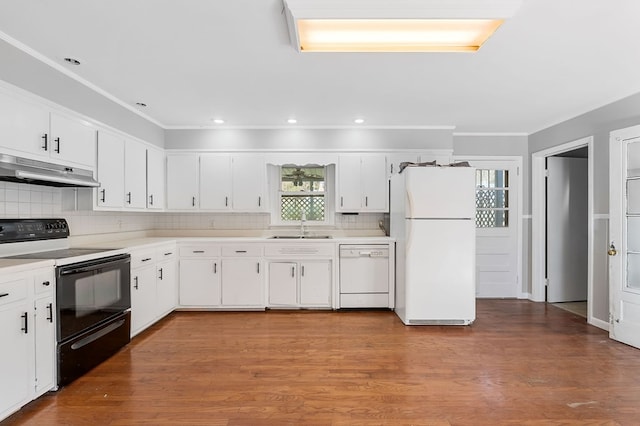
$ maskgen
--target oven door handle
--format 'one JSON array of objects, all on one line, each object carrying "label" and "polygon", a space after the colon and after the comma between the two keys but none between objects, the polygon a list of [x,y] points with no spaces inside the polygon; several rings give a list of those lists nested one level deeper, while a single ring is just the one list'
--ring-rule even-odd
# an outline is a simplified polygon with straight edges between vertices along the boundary
[{"label": "oven door handle", "polygon": [[69,269],[65,269],[62,267],[59,273],[60,276],[64,276],[74,274],[96,271],[100,270],[113,265],[130,263],[130,259],[126,258],[121,258],[108,262],[93,262],[89,265],[84,267],[80,267]]}]

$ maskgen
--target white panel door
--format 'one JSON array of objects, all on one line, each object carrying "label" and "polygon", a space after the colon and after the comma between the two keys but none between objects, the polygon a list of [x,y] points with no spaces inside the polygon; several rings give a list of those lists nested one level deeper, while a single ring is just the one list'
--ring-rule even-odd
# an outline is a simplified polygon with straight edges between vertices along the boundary
[{"label": "white panel door", "polygon": [[95,167],[96,149],[96,129],[81,121],[51,112],[50,116],[51,142],[52,146],[50,152],[51,158],[67,161],[91,167]]},{"label": "white panel door", "polygon": [[636,347],[640,348],[640,180],[640,126],[635,126],[610,133],[610,230],[609,267],[610,311],[611,325],[609,329],[611,338]]},{"label": "white panel door", "polygon": [[262,271],[261,259],[243,258],[222,259],[222,276],[221,280],[222,294],[222,304],[226,306],[264,306]]},{"label": "white panel door", "polygon": [[586,158],[548,157],[547,162],[547,231],[547,302],[554,303],[587,300],[587,277],[588,269],[587,254],[588,222],[587,216],[588,210],[588,162]]},{"label": "white panel door", "polygon": [[152,209],[163,209],[165,202],[165,156],[163,151],[159,149],[151,149],[147,149],[147,208]]},{"label": "white panel door", "polygon": [[195,306],[210,307],[220,305],[221,294],[220,285],[220,267],[218,259],[181,259],[179,263],[179,304],[183,306]]},{"label": "white panel door", "polygon": [[361,161],[359,155],[340,155],[338,163],[336,205],[336,211],[360,211],[361,207],[362,192],[361,177]]},{"label": "white panel door", "polygon": [[49,132],[49,111],[37,104],[24,101],[6,93],[0,93],[0,143],[3,147],[41,156],[46,160],[49,156],[49,151],[51,147],[51,140]]},{"label": "white panel door", "polygon": [[104,207],[121,208],[124,204],[124,158],[125,152],[124,143],[124,139],[103,131],[99,131],[98,135],[97,178],[100,183],[100,187],[96,189],[97,199],[95,204],[99,207]]},{"label": "white panel door", "polygon": [[389,185],[386,170],[386,157],[380,153],[375,155],[370,155],[362,156],[361,161],[361,174],[362,196],[361,205],[363,211],[378,211],[387,212],[389,199]]},{"label": "white panel door", "polygon": [[199,159],[197,154],[187,154],[185,155],[167,155],[167,208],[177,210],[194,210],[198,208],[198,171]]},{"label": "white panel door", "polygon": [[417,167],[408,167],[403,171],[406,181],[406,202],[405,215],[409,218],[475,218],[475,168]]},{"label": "white panel door", "polygon": [[306,261],[300,263],[300,304],[307,306],[318,306],[329,307],[331,304],[331,261]]},{"label": "white panel door", "polygon": [[233,201],[232,206],[234,211],[242,211],[246,212],[257,211],[264,211],[266,208],[265,190],[266,176],[266,164],[263,156],[247,155],[237,155],[232,157]]},{"label": "white panel door", "polygon": [[512,160],[468,160],[476,171],[476,298],[516,298],[521,294],[518,265],[519,254],[518,225],[521,220],[518,207],[518,194],[520,176],[517,162]]},{"label": "white panel door", "polygon": [[296,262],[269,262],[269,305],[276,306],[297,306],[297,277],[298,275]]},{"label": "white panel door", "polygon": [[231,161],[231,156],[227,154],[204,154],[200,156],[200,181],[201,185],[200,198],[200,208],[210,210],[230,210],[232,202],[231,198],[232,184]]},{"label": "white panel door", "polygon": [[132,208],[138,208],[142,209],[146,207],[146,178],[147,174],[146,167],[146,147],[138,142],[127,140],[125,142],[125,155],[124,159],[125,165],[125,207]]}]

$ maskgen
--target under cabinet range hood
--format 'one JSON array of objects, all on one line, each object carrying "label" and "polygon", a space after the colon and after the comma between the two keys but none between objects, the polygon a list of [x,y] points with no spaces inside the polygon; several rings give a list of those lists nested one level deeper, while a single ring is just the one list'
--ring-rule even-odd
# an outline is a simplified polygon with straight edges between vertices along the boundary
[{"label": "under cabinet range hood", "polygon": [[6,181],[58,187],[99,187],[100,183],[93,178],[93,171],[55,164],[18,157],[4,154],[0,154],[0,181]]}]

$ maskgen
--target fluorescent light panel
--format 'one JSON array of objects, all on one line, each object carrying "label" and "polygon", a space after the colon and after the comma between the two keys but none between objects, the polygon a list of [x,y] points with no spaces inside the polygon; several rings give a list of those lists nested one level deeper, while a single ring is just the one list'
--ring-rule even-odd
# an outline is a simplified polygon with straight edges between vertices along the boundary
[{"label": "fluorescent light panel", "polygon": [[514,15],[522,0],[404,0],[400,1],[378,0],[284,0],[286,14],[292,42],[299,51],[308,52],[466,52],[478,50],[506,19]]},{"label": "fluorescent light panel", "polygon": [[504,20],[472,19],[457,20],[441,19],[435,20],[417,19],[299,19],[297,23],[301,51],[332,52],[419,52],[446,51],[476,51],[497,29]]}]

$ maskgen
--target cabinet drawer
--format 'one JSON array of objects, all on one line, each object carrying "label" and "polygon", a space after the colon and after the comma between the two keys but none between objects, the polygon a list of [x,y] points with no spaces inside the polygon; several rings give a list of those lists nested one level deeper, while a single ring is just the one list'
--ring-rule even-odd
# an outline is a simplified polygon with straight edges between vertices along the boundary
[{"label": "cabinet drawer", "polygon": [[263,249],[262,245],[229,245],[222,247],[222,256],[229,257],[258,257],[262,256]]},{"label": "cabinet drawer", "polygon": [[335,246],[332,244],[310,244],[306,243],[302,244],[294,244],[270,243],[265,248],[265,255],[269,257],[280,256],[285,256],[289,257],[293,256],[298,257],[316,257],[320,256],[325,257],[334,257],[335,251]]},{"label": "cabinet drawer", "polygon": [[34,288],[35,294],[39,296],[45,294],[53,292],[54,284],[54,276],[53,271],[43,271],[43,272],[35,274],[34,283]]},{"label": "cabinet drawer", "polygon": [[131,268],[133,269],[153,264],[157,261],[155,251],[150,250],[146,251],[136,252],[131,253]]},{"label": "cabinet drawer", "polygon": [[156,250],[155,255],[157,261],[160,262],[165,260],[174,259],[175,259],[176,255],[176,247],[174,246],[170,246],[166,247],[162,247]]},{"label": "cabinet drawer", "polygon": [[27,297],[28,290],[27,287],[28,284],[25,278],[17,277],[13,280],[0,283],[0,306],[24,299]]},{"label": "cabinet drawer", "polygon": [[179,253],[180,257],[220,257],[220,247],[207,245],[208,246],[184,246],[179,248]]}]

